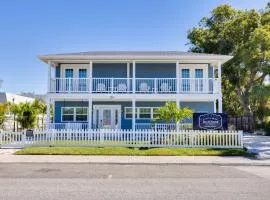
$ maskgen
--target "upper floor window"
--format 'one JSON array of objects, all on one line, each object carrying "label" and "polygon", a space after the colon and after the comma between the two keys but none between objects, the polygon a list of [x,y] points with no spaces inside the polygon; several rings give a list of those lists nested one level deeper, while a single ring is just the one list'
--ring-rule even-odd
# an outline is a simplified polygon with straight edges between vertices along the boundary
[{"label": "upper floor window", "polygon": [[73,78],[73,69],[65,69],[65,78]]},{"label": "upper floor window", "polygon": [[182,78],[190,78],[190,70],[188,69],[182,69]]},{"label": "upper floor window", "polygon": [[79,69],[79,78],[87,78],[87,69]]},{"label": "upper floor window", "polygon": [[203,78],[203,69],[195,69],[195,78]]}]

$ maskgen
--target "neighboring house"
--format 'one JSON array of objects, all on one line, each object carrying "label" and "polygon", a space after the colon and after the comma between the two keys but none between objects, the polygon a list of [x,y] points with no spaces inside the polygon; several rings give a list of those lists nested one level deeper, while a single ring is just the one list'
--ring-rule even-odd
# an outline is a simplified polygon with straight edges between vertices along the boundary
[{"label": "neighboring house", "polygon": [[30,98],[25,96],[15,94],[4,92],[0,92],[0,103],[6,103],[8,102],[17,104],[22,103],[28,102],[32,103],[35,99],[34,98]]},{"label": "neighboring house", "polygon": [[52,104],[54,109],[53,122],[49,122],[48,126],[57,128],[98,128],[127,129],[148,128],[152,121],[157,115],[157,108],[164,105],[168,101],[174,101],[181,107],[190,107],[196,112],[222,112],[221,71],[221,65],[233,57],[230,56],[173,51],[96,51],[92,52],[63,54],[43,55],[38,58],[48,64],[48,91],[46,97],[48,112]]},{"label": "neighboring house", "polygon": [[[8,102],[17,104],[22,103],[28,102],[31,103],[36,99],[32,98],[31,98],[15,94],[4,92],[0,92],[0,103],[6,103]],[[4,129],[7,130],[13,130],[14,128],[15,127],[13,126],[18,127],[16,120],[14,123],[14,116],[10,113],[8,113],[7,116],[7,118],[4,123]]]}]

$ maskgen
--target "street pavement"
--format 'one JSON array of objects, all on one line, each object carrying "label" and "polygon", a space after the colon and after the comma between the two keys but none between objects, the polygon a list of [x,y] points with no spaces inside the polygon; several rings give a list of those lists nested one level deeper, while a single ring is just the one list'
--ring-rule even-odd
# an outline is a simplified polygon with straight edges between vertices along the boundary
[{"label": "street pavement", "polygon": [[0,200],[21,200],[38,199],[43,200],[47,199],[54,200],[58,199],[73,200],[95,199],[126,200],[132,199],[137,200],[144,199],[163,200],[168,199],[217,200],[235,200],[270,200],[270,166],[229,166],[207,165],[192,165],[170,164],[165,165],[127,164],[116,164],[62,163],[0,163]]}]

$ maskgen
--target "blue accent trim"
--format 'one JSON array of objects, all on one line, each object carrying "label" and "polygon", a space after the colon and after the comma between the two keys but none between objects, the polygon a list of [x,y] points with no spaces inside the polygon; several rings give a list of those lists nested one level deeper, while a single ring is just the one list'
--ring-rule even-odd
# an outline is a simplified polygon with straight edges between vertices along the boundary
[{"label": "blue accent trim", "polygon": [[93,63],[93,77],[100,78],[109,78],[113,77],[118,78],[126,78],[127,76],[127,64],[125,63]]},{"label": "blue accent trim", "polygon": [[[180,107],[188,107],[192,109],[194,111],[192,112],[196,112],[213,113],[214,111],[214,102],[180,102]],[[192,121],[192,119],[186,119],[182,122],[191,123]]]},{"label": "blue accent trim", "polygon": [[136,63],[136,78],[176,78],[176,63]]},{"label": "blue accent trim", "polygon": [[[55,115],[54,122],[57,123],[61,123],[61,108],[66,106],[67,107],[88,107],[88,101],[56,101],[55,104]],[[93,105],[121,105],[121,128],[124,129],[131,129],[132,127],[132,119],[125,119],[124,113],[125,107],[132,107],[132,102],[128,101],[129,102],[109,102],[103,101],[105,102],[93,102]],[[195,112],[208,112],[213,113],[214,111],[214,103],[212,102],[180,102],[180,107],[190,107]],[[136,107],[159,107],[163,106],[166,102],[136,102]],[[151,119],[136,119],[137,124],[138,123],[146,123],[151,122]],[[184,120],[184,122],[192,122],[192,119],[188,120]]]}]

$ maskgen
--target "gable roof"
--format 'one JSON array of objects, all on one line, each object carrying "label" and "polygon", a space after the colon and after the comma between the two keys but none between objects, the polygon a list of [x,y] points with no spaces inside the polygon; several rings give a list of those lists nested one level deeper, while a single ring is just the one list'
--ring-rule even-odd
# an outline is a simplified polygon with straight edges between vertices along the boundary
[{"label": "gable roof", "polygon": [[178,51],[90,51],[86,52],[68,53],[58,54],[54,54],[42,55],[38,57],[43,61],[46,62],[50,60],[64,59],[73,60],[71,59],[100,60],[155,60],[170,60],[193,59],[207,59],[220,60],[222,63],[227,61],[232,58],[232,56],[215,54],[198,53]]}]

